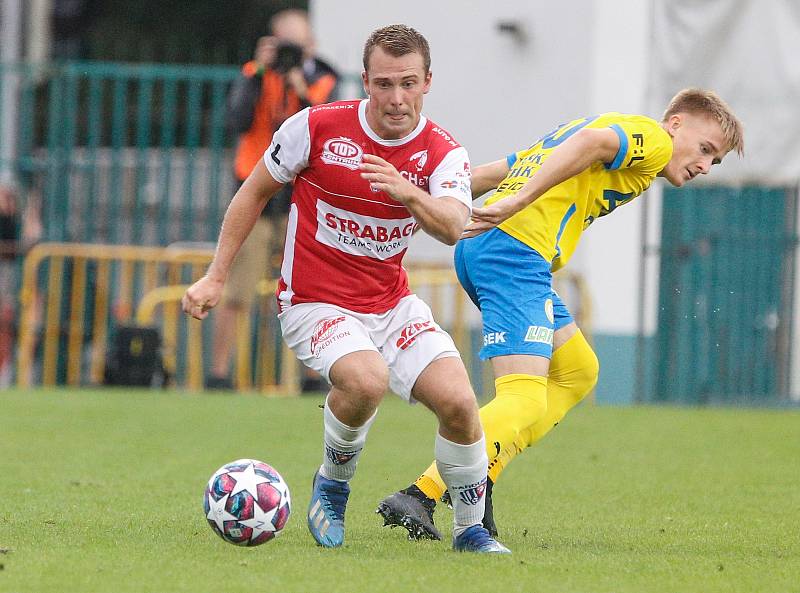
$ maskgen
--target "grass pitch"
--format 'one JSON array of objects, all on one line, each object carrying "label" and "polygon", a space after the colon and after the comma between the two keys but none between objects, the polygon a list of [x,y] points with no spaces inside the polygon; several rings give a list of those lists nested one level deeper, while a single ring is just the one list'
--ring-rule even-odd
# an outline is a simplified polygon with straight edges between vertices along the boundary
[{"label": "grass pitch", "polygon": [[[348,508],[346,545],[337,551],[317,548],[304,526],[311,477],[321,458],[321,398],[275,399],[236,395],[194,395],[147,391],[60,391],[0,392],[0,591],[77,593],[274,591],[280,593],[471,592],[785,592],[800,591],[800,418],[798,411],[773,411],[579,407],[539,445],[518,458],[495,488],[495,507],[502,540],[515,552],[511,557],[485,557],[452,553],[447,542],[407,542],[404,531],[384,529],[374,509],[379,499],[415,479],[431,459],[434,425],[431,414],[388,397],[385,401],[363,454]],[[240,457],[258,458],[277,467],[292,488],[293,512],[286,530],[277,540],[257,548],[238,548],[222,541],[207,527],[201,503],[203,487],[215,468]],[[447,532],[452,514],[440,506],[436,522]]]}]

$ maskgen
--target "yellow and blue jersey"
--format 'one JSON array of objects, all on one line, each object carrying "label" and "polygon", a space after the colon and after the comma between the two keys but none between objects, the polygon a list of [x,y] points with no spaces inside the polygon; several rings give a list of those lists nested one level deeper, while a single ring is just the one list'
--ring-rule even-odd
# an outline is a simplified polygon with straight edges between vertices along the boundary
[{"label": "yellow and blue jersey", "polygon": [[552,264],[554,271],[564,266],[573,254],[582,233],[595,219],[610,213],[619,206],[629,202],[647,189],[654,178],[668,163],[672,154],[672,141],[667,132],[653,119],[643,116],[611,112],[588,118],[577,119],[560,126],[533,145],[508,157],[510,171],[492,196],[486,200],[487,206],[519,191],[541,166],[555,148],[579,130],[585,128],[611,128],[619,135],[620,147],[615,159],[610,163],[595,163],[586,170],[550,189],[531,204],[499,225],[500,229],[531,247]]}]

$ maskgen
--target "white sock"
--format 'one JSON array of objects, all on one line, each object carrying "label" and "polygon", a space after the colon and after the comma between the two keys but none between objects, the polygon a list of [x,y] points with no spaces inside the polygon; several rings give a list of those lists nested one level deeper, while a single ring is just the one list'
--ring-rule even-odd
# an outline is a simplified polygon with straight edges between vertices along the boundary
[{"label": "white sock", "polygon": [[326,401],[324,409],[324,449],[323,462],[320,468],[321,475],[326,478],[342,481],[348,481],[353,477],[359,457],[364,445],[368,431],[376,416],[377,412],[361,427],[352,427],[343,423],[335,417]]},{"label": "white sock", "polygon": [[482,435],[479,441],[468,445],[454,443],[437,434],[435,442],[435,455],[437,468],[449,491],[454,511],[454,537],[458,535],[469,527],[482,522],[485,506],[485,494],[488,464],[484,436]]}]

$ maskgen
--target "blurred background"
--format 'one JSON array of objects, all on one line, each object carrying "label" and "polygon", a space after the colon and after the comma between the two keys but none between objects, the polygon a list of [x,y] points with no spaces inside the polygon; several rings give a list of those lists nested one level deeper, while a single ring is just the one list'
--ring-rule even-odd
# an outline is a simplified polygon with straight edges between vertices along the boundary
[{"label": "blurred background", "polygon": [[[367,35],[377,27],[399,21],[417,28],[431,43],[433,83],[424,111],[465,145],[474,164],[500,158],[535,141],[561,122],[604,111],[638,112],[659,119],[669,99],[682,88],[696,86],[717,90],[745,123],[746,157],[730,156],[708,176],[678,190],[658,181],[644,195],[591,227],[566,271],[556,275],[559,291],[591,338],[602,365],[595,401],[616,404],[651,402],[706,404],[792,405],[800,401],[800,363],[797,276],[798,217],[800,68],[800,4],[791,0],[577,0],[486,4],[477,0],[406,1],[396,8],[365,0],[290,2],[248,0],[173,2],[105,0],[0,0],[0,385],[170,385],[197,391],[207,385],[220,340],[212,324],[186,321],[176,305],[186,285],[203,272],[236,181],[233,172],[243,128],[231,125],[232,94],[251,64],[259,75],[258,40],[276,32],[273,16],[287,9],[307,10],[313,36],[299,40],[305,62],[313,55],[339,75],[329,98],[361,98],[361,50]],[[319,389],[298,367],[278,336],[272,293],[280,252],[275,250],[251,307],[238,312],[229,368],[231,388],[270,394]],[[491,395],[491,381],[477,355],[480,339],[477,313],[454,283],[450,249],[420,234],[406,257],[412,283],[457,340],[478,391]],[[271,53],[265,67],[286,76]]]}]

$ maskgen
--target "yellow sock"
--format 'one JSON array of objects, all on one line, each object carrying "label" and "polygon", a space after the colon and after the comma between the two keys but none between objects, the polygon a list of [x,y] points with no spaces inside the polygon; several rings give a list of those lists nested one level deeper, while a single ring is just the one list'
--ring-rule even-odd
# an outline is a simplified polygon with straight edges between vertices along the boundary
[{"label": "yellow sock", "polygon": [[434,461],[422,475],[417,480],[415,484],[426,496],[438,502],[447,487],[441,477]]},{"label": "yellow sock", "polygon": [[597,358],[582,333],[579,331],[553,353],[547,385],[547,410],[540,420],[522,431],[510,446],[506,447],[490,462],[489,477],[495,483],[505,467],[522,451],[541,439],[561,421],[568,411],[583,399],[593,388],[597,380],[599,369]]},{"label": "yellow sock", "polygon": [[[546,377],[518,374],[511,374],[499,378],[495,381],[496,395],[494,399],[480,409],[480,416],[486,438],[490,469],[494,459],[506,448],[512,446],[521,433],[527,428],[538,421],[545,413],[547,385]],[[446,488],[433,463],[414,484],[430,498],[438,500]]]}]

